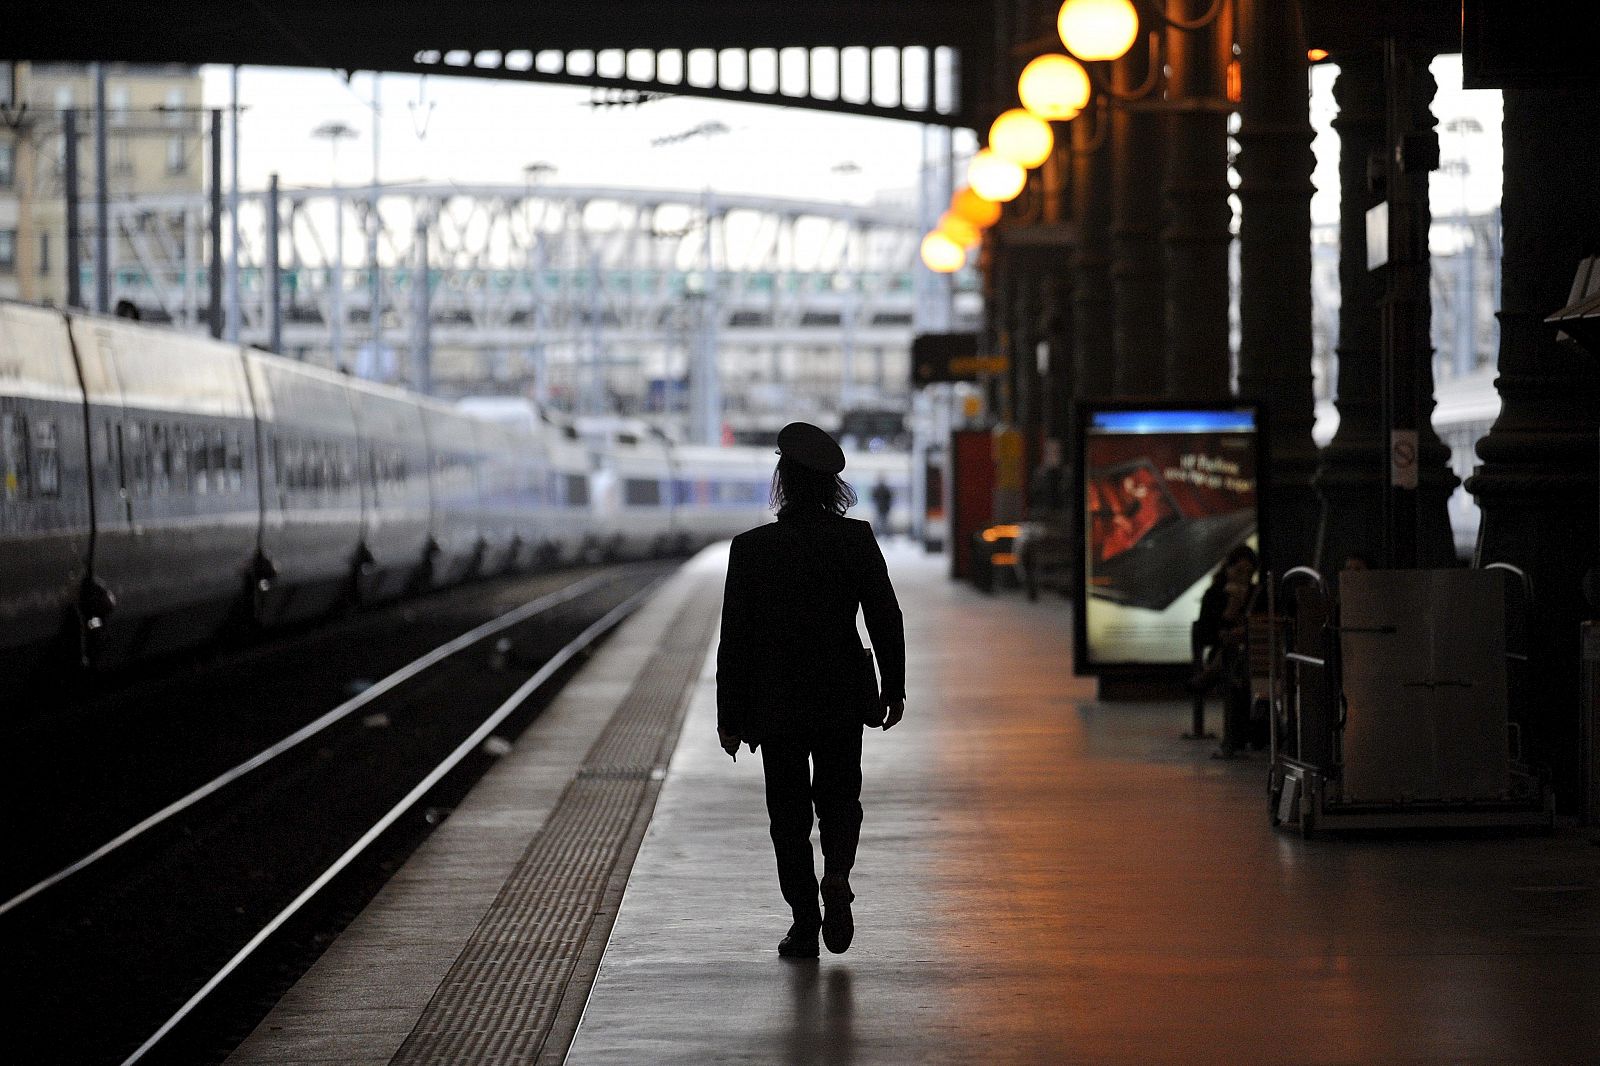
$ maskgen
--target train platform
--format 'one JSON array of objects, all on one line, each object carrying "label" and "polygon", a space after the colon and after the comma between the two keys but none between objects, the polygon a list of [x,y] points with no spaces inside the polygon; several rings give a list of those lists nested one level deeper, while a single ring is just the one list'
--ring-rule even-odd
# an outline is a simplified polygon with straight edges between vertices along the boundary
[{"label": "train platform", "polygon": [[867,736],[855,943],[846,955],[780,961],[774,949],[787,924],[766,832],[759,756],[730,761],[716,744],[712,659],[725,548],[702,552],[621,628],[228,1061],[234,1063],[898,1064],[911,1063],[1593,1063],[1600,1043],[1600,851],[1574,829],[1545,836],[1298,838],[1268,826],[1264,758],[1216,762],[1207,746],[1183,740],[1186,703],[1096,703],[1092,682],[1072,676],[1070,614],[1062,600],[986,596],[947,580],[944,560],[894,545],[886,551],[907,620],[909,698],[902,726]]}]

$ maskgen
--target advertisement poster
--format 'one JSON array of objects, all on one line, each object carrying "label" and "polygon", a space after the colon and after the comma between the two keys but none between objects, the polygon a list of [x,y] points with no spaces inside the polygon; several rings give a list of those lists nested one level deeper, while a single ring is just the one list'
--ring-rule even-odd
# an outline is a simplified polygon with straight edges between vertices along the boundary
[{"label": "advertisement poster", "polygon": [[1197,617],[1202,596],[1226,555],[1240,543],[1257,547],[1257,418],[1250,408],[1093,408],[1083,411],[1079,452],[1084,566],[1080,597],[1078,671],[1091,674],[1105,667],[1186,666],[1191,661],[1190,627]]}]

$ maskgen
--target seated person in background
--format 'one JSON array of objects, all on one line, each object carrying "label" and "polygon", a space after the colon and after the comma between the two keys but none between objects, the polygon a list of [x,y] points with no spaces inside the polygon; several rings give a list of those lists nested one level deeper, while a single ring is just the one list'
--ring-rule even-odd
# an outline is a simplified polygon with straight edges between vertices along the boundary
[{"label": "seated person in background", "polygon": [[1254,589],[1254,577],[1258,562],[1257,552],[1242,543],[1230,552],[1214,574],[1210,585],[1202,598],[1199,616],[1194,624],[1193,645],[1199,658],[1203,653],[1203,661],[1189,681],[1189,688],[1196,693],[1207,691],[1226,675],[1243,653],[1247,614]]}]

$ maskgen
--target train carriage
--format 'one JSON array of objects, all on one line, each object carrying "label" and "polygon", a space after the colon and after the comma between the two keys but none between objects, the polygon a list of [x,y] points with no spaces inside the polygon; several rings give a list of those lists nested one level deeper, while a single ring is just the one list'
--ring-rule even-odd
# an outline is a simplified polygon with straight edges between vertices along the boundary
[{"label": "train carriage", "polygon": [[598,539],[595,545],[604,557],[658,555],[668,551],[671,532],[671,489],[672,465],[667,442],[639,425],[580,428],[580,433],[589,444],[596,463],[592,512]]},{"label": "train carriage", "polygon": [[[66,319],[57,312],[9,304],[0,306],[0,650],[9,653],[47,645],[71,629],[90,564],[92,519],[83,395]],[[43,665],[37,655],[14,655],[12,662]]]},{"label": "train carriage", "polygon": [[423,399],[419,404],[431,459],[429,471],[431,500],[429,549],[432,559],[427,577],[434,586],[456,583],[477,571],[487,546],[480,529],[479,452],[471,418],[441,404]]},{"label": "train carriage", "polygon": [[421,409],[414,398],[400,390],[357,380],[347,382],[360,442],[357,466],[362,486],[363,525],[357,590],[364,603],[394,598],[428,582],[433,553],[430,538],[432,492],[430,472],[431,462]]},{"label": "train carriage", "polygon": [[593,472],[590,452],[571,425],[549,420],[545,422],[549,444],[549,458],[546,470],[546,495],[551,532],[548,542],[548,560],[553,563],[567,563],[584,559],[595,553],[598,540],[595,534],[592,485]]},{"label": "train carriage", "polygon": [[770,449],[680,445],[674,449],[673,497],[675,546],[682,550],[692,549],[770,520],[769,502],[771,479],[777,458]]},{"label": "train carriage", "polygon": [[540,544],[550,535],[545,494],[546,451],[542,438],[496,423],[473,418],[473,430],[479,462],[479,496],[477,520],[484,547],[480,567],[482,573],[496,573],[530,566],[537,561]]},{"label": "train carriage", "polygon": [[244,599],[257,553],[260,500],[254,409],[240,350],[170,331],[154,330],[103,317],[74,315],[70,325],[86,400],[95,508],[93,579],[103,592],[104,622],[94,633],[99,661],[115,661],[193,644],[213,634]]},{"label": "train carriage", "polygon": [[258,416],[257,431],[261,449],[262,527],[254,594],[256,621],[266,625],[325,613],[352,593],[362,538],[362,487],[356,460],[361,451],[347,380],[336,373],[247,351],[245,359]]}]

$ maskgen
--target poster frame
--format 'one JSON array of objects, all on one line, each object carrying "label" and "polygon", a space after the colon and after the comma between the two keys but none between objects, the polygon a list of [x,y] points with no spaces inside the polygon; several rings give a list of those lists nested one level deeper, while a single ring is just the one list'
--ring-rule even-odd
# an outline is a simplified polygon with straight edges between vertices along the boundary
[{"label": "poster frame", "polygon": [[1072,543],[1075,592],[1073,598],[1073,666],[1075,675],[1118,679],[1179,680],[1188,676],[1193,666],[1187,662],[1177,664],[1145,662],[1094,663],[1089,655],[1087,622],[1088,568],[1087,526],[1084,503],[1086,492],[1086,441],[1091,421],[1096,414],[1129,411],[1198,411],[1248,414],[1252,416],[1256,489],[1256,536],[1261,560],[1269,559],[1267,511],[1264,501],[1268,474],[1267,427],[1268,413],[1264,405],[1243,400],[1135,398],[1076,400],[1071,412],[1073,495]]}]

